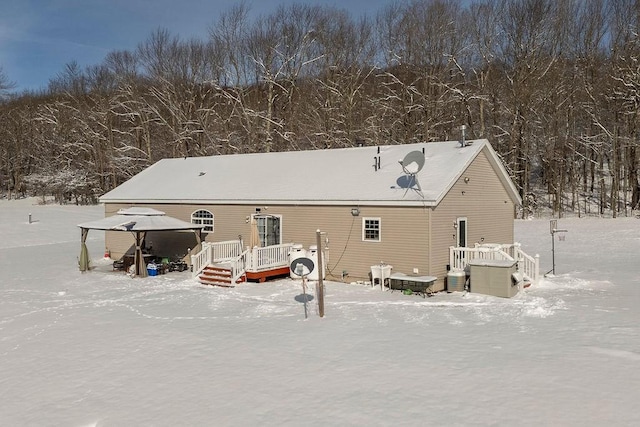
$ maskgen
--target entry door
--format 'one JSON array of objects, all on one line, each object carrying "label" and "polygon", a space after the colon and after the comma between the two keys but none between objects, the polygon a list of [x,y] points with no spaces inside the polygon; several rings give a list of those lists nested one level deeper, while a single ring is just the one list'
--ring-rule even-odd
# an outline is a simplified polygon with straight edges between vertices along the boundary
[{"label": "entry door", "polygon": [[461,217],[456,219],[457,241],[457,247],[467,247],[467,217]]},{"label": "entry door", "polygon": [[262,247],[281,244],[281,218],[278,216],[269,215],[267,216],[258,216],[256,217],[260,246]]}]

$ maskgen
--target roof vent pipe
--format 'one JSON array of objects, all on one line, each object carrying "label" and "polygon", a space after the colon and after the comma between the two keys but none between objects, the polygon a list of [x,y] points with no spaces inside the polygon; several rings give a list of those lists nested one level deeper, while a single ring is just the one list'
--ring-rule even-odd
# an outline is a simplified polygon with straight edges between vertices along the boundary
[{"label": "roof vent pipe", "polygon": [[460,143],[461,147],[465,147],[467,145],[465,139],[465,133],[466,127],[465,125],[461,125],[460,127],[461,133],[461,139]]}]

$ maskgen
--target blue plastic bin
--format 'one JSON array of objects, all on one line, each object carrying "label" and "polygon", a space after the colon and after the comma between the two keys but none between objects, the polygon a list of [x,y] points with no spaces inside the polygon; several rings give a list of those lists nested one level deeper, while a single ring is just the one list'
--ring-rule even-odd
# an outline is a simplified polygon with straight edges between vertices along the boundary
[{"label": "blue plastic bin", "polygon": [[154,264],[148,264],[147,267],[148,276],[157,276],[158,271],[157,270],[157,266]]}]

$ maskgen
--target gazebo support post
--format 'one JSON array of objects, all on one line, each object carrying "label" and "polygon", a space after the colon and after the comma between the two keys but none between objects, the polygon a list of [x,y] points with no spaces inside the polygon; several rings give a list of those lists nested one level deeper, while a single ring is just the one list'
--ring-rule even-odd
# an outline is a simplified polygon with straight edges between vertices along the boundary
[{"label": "gazebo support post", "polygon": [[86,244],[88,233],[88,228],[81,228],[81,249],[79,259],[79,270],[83,272],[89,270],[89,255],[88,250]]},{"label": "gazebo support post", "polygon": [[135,240],[136,244],[134,261],[135,265],[135,275],[142,277],[147,277],[147,270],[142,251],[142,243],[145,237],[146,232],[135,232]]}]

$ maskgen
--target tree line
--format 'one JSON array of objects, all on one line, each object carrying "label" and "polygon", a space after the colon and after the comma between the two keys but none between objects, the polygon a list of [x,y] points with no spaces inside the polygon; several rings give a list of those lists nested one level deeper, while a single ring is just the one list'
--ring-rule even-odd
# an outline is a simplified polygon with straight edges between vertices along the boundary
[{"label": "tree line", "polygon": [[391,2],[373,14],[355,17],[340,8],[302,4],[282,5],[271,14],[254,17],[246,3],[235,4],[210,25],[208,38],[184,40],[159,27],[133,50],[110,52],[100,64],[82,68],[71,62],[39,92],[13,93],[7,75],[0,73],[0,189],[6,194],[54,194],[60,200],[87,204],[161,158],[255,152],[299,150],[459,139],[461,125],[465,125],[467,138],[488,138],[497,151],[523,198],[522,217],[548,207],[558,216],[568,211],[581,214],[632,215],[640,206],[639,157],[640,117],[640,1],[634,0],[485,0],[467,4],[452,0],[412,0]]}]

